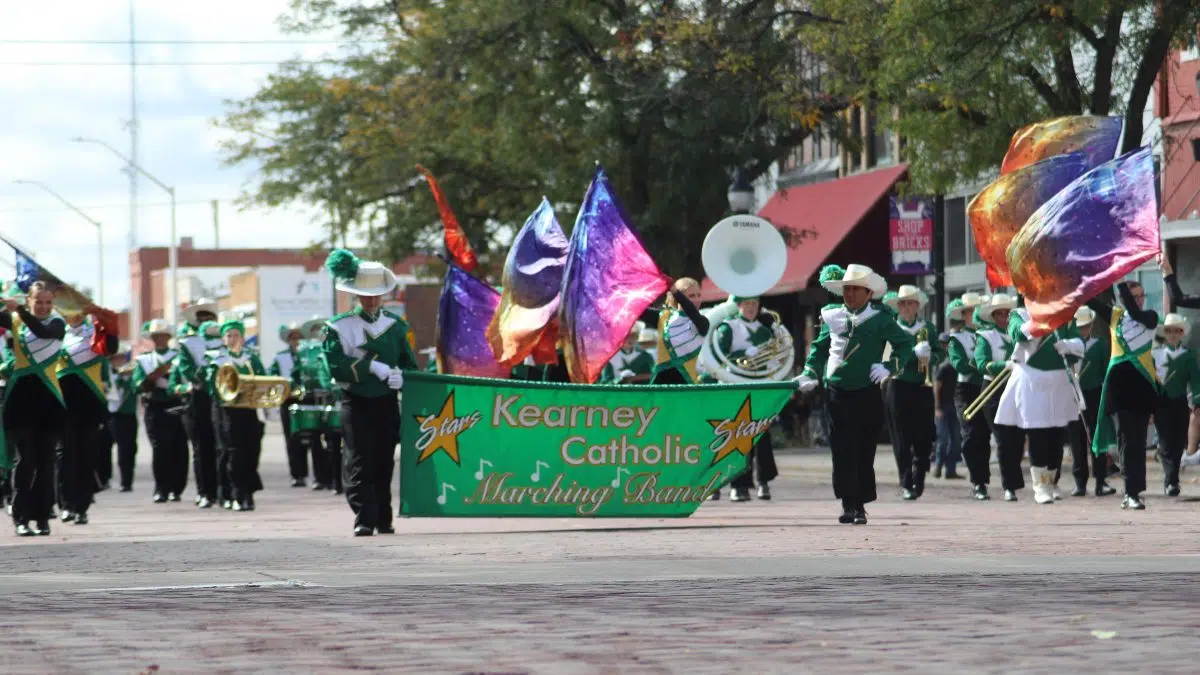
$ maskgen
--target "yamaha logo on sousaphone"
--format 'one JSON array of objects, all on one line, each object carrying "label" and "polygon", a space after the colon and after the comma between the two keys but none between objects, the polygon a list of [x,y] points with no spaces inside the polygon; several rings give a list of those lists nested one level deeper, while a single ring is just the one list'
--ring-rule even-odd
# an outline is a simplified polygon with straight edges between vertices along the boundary
[{"label": "yamaha logo on sousaphone", "polygon": [[[716,286],[731,295],[755,297],[767,292],[780,280],[787,266],[787,247],[783,237],[770,222],[752,215],[737,215],[723,219],[709,231],[703,244],[701,256],[705,273]],[[774,380],[779,381],[791,378],[795,357],[793,339],[776,313],[760,308],[774,317],[773,336],[753,357],[730,359],[715,342],[715,330],[709,330],[697,362],[698,368],[722,382],[737,383]],[[703,312],[713,325],[737,315],[738,307],[728,301]]]}]

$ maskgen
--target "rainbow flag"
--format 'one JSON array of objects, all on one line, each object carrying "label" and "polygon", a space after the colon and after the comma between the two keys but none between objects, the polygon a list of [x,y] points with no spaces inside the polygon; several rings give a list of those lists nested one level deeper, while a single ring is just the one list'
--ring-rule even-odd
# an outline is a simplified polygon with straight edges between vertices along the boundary
[{"label": "rainbow flag", "polygon": [[1001,166],[1001,174],[1003,175],[1056,155],[1079,152],[1087,156],[1089,165],[1094,167],[1114,159],[1119,151],[1123,128],[1123,117],[1083,116],[1068,116],[1041,121],[1022,128],[1014,134]]},{"label": "rainbow flag", "polygon": [[496,362],[486,338],[486,329],[500,301],[500,294],[486,283],[472,276],[449,260],[439,303],[435,342],[440,373],[491,378],[508,378],[510,370]]}]

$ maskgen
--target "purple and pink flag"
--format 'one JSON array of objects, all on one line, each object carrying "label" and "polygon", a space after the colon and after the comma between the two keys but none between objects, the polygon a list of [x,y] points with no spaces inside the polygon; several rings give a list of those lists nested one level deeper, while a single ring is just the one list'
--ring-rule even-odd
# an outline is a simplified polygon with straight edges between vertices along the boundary
[{"label": "purple and pink flag", "polygon": [[1098,116],[1066,116],[1038,122],[1019,129],[1013,136],[1001,166],[1001,176],[1053,156],[1077,152],[1086,155],[1090,167],[1098,166],[1115,158],[1120,146],[1123,128],[1123,118]]},{"label": "purple and pink flag", "polygon": [[597,168],[578,215],[569,243],[559,316],[559,322],[566,364],[572,383],[591,383],[597,380],[603,368],[627,337],[633,325],[651,302],[664,293],[669,283],[630,225],[629,219],[613,194],[608,178],[601,167]]},{"label": "purple and pink flag", "polygon": [[487,327],[500,302],[500,293],[484,282],[474,277],[452,262],[448,262],[443,288],[440,296],[436,330],[437,355],[441,373],[465,376],[507,379],[512,371],[496,362],[486,335]]}]

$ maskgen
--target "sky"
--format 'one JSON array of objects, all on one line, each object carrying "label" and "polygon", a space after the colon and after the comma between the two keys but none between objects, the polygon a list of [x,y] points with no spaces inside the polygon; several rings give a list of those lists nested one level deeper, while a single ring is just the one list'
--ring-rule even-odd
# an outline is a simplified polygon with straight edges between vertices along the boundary
[{"label": "sky", "polygon": [[[57,3],[0,3],[0,175],[0,234],[33,253],[38,262],[67,282],[98,288],[97,228],[38,187],[13,181],[41,181],[102,225],[105,305],[119,310],[129,305],[130,195],[122,160],[100,146],[70,142],[81,135],[106,141],[127,157],[130,153],[130,0],[69,0]],[[221,247],[302,247],[321,236],[313,213],[300,209],[238,210],[233,202],[253,175],[254,167],[222,167],[217,146],[224,133],[213,125],[225,109],[224,101],[252,95],[278,62],[292,57],[317,58],[335,53],[338,46],[331,35],[300,36],[281,33],[275,20],[288,9],[288,0],[209,0],[203,3],[135,0],[136,23],[137,81],[140,146],[138,163],[177,192],[177,236],[193,237],[196,248],[210,248],[214,242],[212,199],[218,200]],[[141,246],[166,246],[169,241],[170,212],[167,192],[145,179],[139,181],[137,240]],[[0,243],[0,278],[12,279],[12,251]],[[195,44],[206,41],[238,41],[242,44]],[[294,41],[289,44],[252,44],[257,41]]]}]

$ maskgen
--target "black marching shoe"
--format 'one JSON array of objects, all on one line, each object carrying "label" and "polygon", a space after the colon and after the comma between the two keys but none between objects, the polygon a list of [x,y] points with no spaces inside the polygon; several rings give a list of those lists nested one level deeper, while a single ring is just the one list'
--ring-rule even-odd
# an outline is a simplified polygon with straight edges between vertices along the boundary
[{"label": "black marching shoe", "polygon": [[228,499],[221,502],[221,508],[228,510],[233,510],[234,501]]},{"label": "black marching shoe", "polygon": [[719,501],[721,496],[721,491],[718,489],[709,494],[707,498],[708,501]]},{"label": "black marching shoe", "polygon": [[1116,489],[1104,482],[1098,481],[1095,487],[1094,492],[1095,496],[1100,497],[1112,495],[1116,493]]},{"label": "black marching shoe", "polygon": [[81,512],[76,514],[74,521],[75,525],[87,525],[89,521],[87,513]]},{"label": "black marching shoe", "polygon": [[838,522],[841,524],[853,524],[855,517],[855,506],[847,500],[843,500],[842,505],[842,513],[839,517]]},{"label": "black marching shoe", "polygon": [[50,526],[48,521],[38,521],[37,524],[36,531],[39,536],[47,536],[51,534]]},{"label": "black marching shoe", "polygon": [[1004,492],[1004,501],[1010,502],[1014,502],[1018,501],[1018,497],[1015,491],[1007,488]]},{"label": "black marching shoe", "polygon": [[1123,499],[1121,507],[1123,509],[1138,510],[1145,510],[1145,504],[1140,499],[1140,495],[1127,495]]},{"label": "black marching shoe", "polygon": [[1076,497],[1081,497],[1086,495],[1086,486],[1077,483],[1075,489],[1071,492],[1071,496]]},{"label": "black marching shoe", "polygon": [[197,500],[196,506],[201,509],[206,509],[211,508],[215,503],[207,497],[202,497]]},{"label": "black marching shoe", "polygon": [[123,493],[133,492],[132,491],[132,486],[126,485],[122,485],[119,491]]},{"label": "black marching shoe", "polygon": [[155,492],[152,498],[154,503],[165,503],[167,500],[165,495],[161,493]]},{"label": "black marching shoe", "polygon": [[952,470],[948,470],[944,475],[944,479],[949,480],[960,480],[965,477],[961,475]]},{"label": "black marching shoe", "polygon": [[744,502],[750,500],[749,490],[744,488],[735,488],[731,489],[730,498],[730,502]]},{"label": "black marching shoe", "polygon": [[23,522],[16,525],[16,535],[22,537],[31,537],[36,535],[36,532],[26,523]]},{"label": "black marching shoe", "polygon": [[233,503],[232,510],[239,512],[251,511],[252,509],[246,500],[238,500]]},{"label": "black marching shoe", "polygon": [[369,536],[373,536],[374,533],[373,528],[363,525],[354,527],[354,536],[357,537]]},{"label": "black marching shoe", "polygon": [[74,513],[69,510],[63,510],[60,512],[59,517],[61,521],[65,523],[73,521],[76,517]]},{"label": "black marching shoe", "polygon": [[862,506],[858,506],[854,511],[853,518],[853,524],[858,525],[863,525],[867,524],[867,514],[865,510]]},{"label": "black marching shoe", "polygon": [[378,534],[394,534],[396,529],[391,525],[384,526],[380,526],[375,529]]},{"label": "black marching shoe", "polygon": [[306,483],[305,479],[301,478],[293,478],[290,484],[290,487],[295,488],[302,488],[306,487]]},{"label": "black marching shoe", "polygon": [[909,501],[916,500],[918,497],[917,493],[914,490],[905,488],[907,489],[902,490],[901,495],[902,499]]},{"label": "black marching shoe", "polygon": [[942,478],[943,468],[941,465],[936,465],[932,473],[933,477],[938,478]]},{"label": "black marching shoe", "polygon": [[171,492],[167,496],[167,500],[173,502],[177,502],[181,501],[180,494]]},{"label": "black marching shoe", "polygon": [[256,508],[255,501],[252,495],[245,500],[246,510],[250,511],[254,511]]},{"label": "black marching shoe", "polygon": [[757,487],[757,498],[761,500],[768,500],[772,499],[770,489],[768,484],[764,483]]},{"label": "black marching shoe", "polygon": [[319,483],[314,483],[311,489],[314,491],[322,491],[326,489],[326,487],[324,484],[317,482]]},{"label": "black marching shoe", "polygon": [[1169,497],[1175,497],[1179,496],[1180,492],[1180,488],[1178,484],[1169,484],[1164,489],[1165,495]]},{"label": "black marching shoe", "polygon": [[986,485],[974,485],[972,488],[972,497],[977,500],[983,501],[991,499],[988,494]]}]

